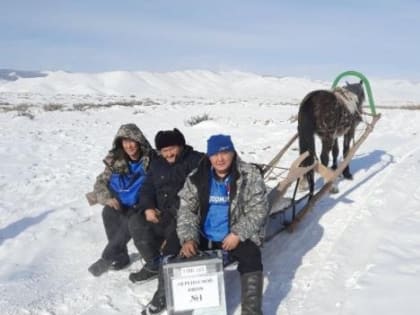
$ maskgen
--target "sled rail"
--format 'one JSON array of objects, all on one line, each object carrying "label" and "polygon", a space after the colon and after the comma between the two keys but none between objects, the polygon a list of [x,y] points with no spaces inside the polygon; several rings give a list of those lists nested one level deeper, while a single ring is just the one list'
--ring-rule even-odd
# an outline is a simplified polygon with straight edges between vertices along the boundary
[{"label": "sled rail", "polygon": [[298,133],[296,133],[287,143],[267,165],[264,165],[263,169],[264,179],[268,178],[268,177],[274,169],[276,164],[277,164],[290,147],[296,140],[298,137]]}]

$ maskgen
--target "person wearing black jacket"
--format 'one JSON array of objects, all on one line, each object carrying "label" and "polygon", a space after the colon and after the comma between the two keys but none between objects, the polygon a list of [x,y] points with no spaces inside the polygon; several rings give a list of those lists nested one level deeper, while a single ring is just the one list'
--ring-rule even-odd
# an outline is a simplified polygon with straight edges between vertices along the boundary
[{"label": "person wearing black jacket", "polygon": [[159,265],[160,251],[165,244],[167,237],[175,235],[177,211],[180,202],[177,194],[182,188],[187,177],[198,165],[204,154],[194,150],[191,146],[186,144],[184,136],[179,130],[175,128],[176,129],[159,131],[155,137],[155,144],[156,148],[159,152],[159,157],[152,161],[148,174],[140,192],[141,196],[137,209],[136,220],[131,220],[129,227],[132,235],[137,235],[134,239],[136,247],[139,248],[140,252],[145,263],[142,269],[137,272],[130,273],[129,278],[132,282],[137,282],[146,280],[157,277]]}]

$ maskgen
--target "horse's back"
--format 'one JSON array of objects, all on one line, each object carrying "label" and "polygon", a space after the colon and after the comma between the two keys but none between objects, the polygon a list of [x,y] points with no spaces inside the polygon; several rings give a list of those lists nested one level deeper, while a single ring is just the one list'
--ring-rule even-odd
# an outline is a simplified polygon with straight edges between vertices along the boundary
[{"label": "horse's back", "polygon": [[316,90],[307,94],[304,98],[300,104],[300,108],[302,108],[302,109],[307,106],[318,104],[334,104],[336,101],[336,97],[332,91],[328,90]]},{"label": "horse's back", "polygon": [[341,135],[346,132],[351,125],[348,112],[333,92],[329,90],[317,90],[309,93],[303,100],[300,106],[298,118],[307,125],[311,122],[314,132],[322,138],[336,137],[337,135]]},{"label": "horse's back", "polygon": [[320,116],[320,112],[331,111],[332,108],[336,106],[337,100],[336,96],[331,91],[327,90],[316,90],[307,94],[304,98],[300,104],[299,109],[298,119],[302,119],[306,116],[311,116],[313,119]]}]

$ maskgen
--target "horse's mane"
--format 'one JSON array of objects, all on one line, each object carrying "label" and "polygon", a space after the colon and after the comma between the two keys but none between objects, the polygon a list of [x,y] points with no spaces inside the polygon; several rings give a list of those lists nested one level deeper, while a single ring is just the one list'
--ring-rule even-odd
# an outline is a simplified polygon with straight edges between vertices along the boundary
[{"label": "horse's mane", "polygon": [[336,97],[340,104],[344,105],[350,113],[354,114],[355,113],[359,111],[359,105],[361,105],[358,95],[344,88],[340,87],[337,87],[332,90],[332,92]]}]

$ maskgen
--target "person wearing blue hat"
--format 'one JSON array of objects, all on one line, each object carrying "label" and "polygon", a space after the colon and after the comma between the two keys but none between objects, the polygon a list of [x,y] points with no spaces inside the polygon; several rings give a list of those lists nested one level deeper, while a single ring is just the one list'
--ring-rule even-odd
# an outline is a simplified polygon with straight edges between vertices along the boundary
[{"label": "person wearing blue hat", "polygon": [[[229,135],[219,134],[210,137],[207,141],[207,157],[201,160],[196,170],[188,176],[183,188],[179,193],[180,201],[178,212],[176,233],[178,237],[169,239],[163,251],[163,256],[178,255],[188,258],[195,256],[202,250],[221,249],[226,253],[229,261],[238,261],[238,269],[241,280],[241,315],[262,315],[263,268],[260,248],[263,238],[263,229],[268,213],[268,207],[266,187],[261,173],[256,166],[245,162],[240,159]],[[142,314],[159,314],[166,308],[165,287],[162,273],[160,270],[158,288],[152,300]]]}]

